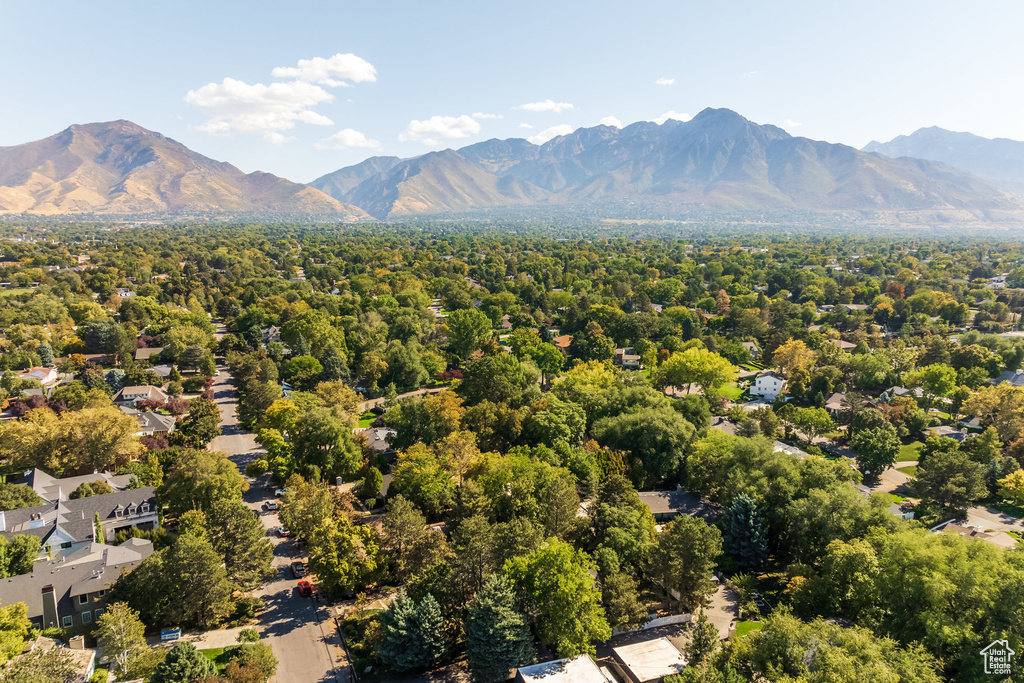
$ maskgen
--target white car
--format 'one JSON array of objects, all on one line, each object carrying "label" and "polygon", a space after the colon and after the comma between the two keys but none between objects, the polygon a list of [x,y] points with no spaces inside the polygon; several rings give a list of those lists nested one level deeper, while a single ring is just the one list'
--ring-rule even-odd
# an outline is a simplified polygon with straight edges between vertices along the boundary
[{"label": "white car", "polygon": [[274,494],[276,497],[280,497],[286,494],[288,489],[284,488],[279,488],[281,489],[275,489]]},{"label": "white car", "polygon": [[279,509],[279,504],[275,501],[267,501],[265,504],[265,509],[269,511],[275,511]]},{"label": "white car", "polygon": [[276,530],[280,537],[290,537],[292,532],[285,527],[280,525]]}]

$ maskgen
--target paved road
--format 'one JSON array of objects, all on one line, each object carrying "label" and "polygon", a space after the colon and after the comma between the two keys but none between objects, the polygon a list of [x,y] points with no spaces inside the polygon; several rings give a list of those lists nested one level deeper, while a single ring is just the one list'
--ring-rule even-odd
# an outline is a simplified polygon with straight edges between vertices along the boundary
[{"label": "paved road", "polygon": [[[279,661],[278,671],[270,683],[311,683],[344,681],[345,660],[339,637],[327,609],[312,599],[298,596],[297,583],[289,568],[291,561],[302,557],[291,540],[280,538],[274,530],[281,525],[277,513],[263,510],[266,501],[274,499],[272,491],[265,490],[270,483],[269,475],[251,482],[250,488],[243,496],[243,500],[253,509],[258,511],[275,547],[273,565],[278,573],[256,593],[267,603],[259,627],[265,641],[273,650]],[[211,450],[224,451],[242,471],[248,463],[266,452],[254,441],[254,435],[241,429],[237,417],[237,404],[227,366],[219,366],[219,373],[213,388],[222,419],[222,435],[215,438],[209,446]]]}]

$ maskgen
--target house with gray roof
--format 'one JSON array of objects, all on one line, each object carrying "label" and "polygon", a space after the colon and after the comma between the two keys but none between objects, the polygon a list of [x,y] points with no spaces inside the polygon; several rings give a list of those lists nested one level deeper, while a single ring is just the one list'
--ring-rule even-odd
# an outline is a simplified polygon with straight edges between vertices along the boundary
[{"label": "house with gray roof", "polygon": [[69,495],[84,483],[104,482],[116,491],[125,490],[130,484],[132,475],[116,475],[110,472],[106,472],[62,478],[58,479],[37,468],[32,468],[24,473],[24,484],[32,488],[40,498],[49,503],[54,503],[59,500],[68,500]]},{"label": "house with gray roof", "polygon": [[118,546],[89,542],[72,554],[36,563],[31,573],[0,579],[0,604],[25,603],[28,608],[28,617],[35,628],[87,626],[95,622],[104,609],[110,588],[123,571],[132,569],[153,553],[152,541],[141,539],[131,539]]},{"label": "house with gray roof", "polygon": [[135,418],[139,427],[138,436],[151,436],[168,434],[173,433],[176,423],[176,419],[172,416],[155,412],[141,411],[123,405],[120,409],[122,412]]},{"label": "house with gray roof", "polygon": [[133,406],[144,400],[153,399],[163,402],[168,401],[168,396],[161,388],[150,385],[144,385],[142,386],[127,386],[118,391],[113,397],[113,402],[120,405],[124,405]]},{"label": "house with gray roof", "polygon": [[103,539],[112,539],[118,530],[131,528],[154,529],[159,526],[158,509],[153,487],[143,487],[71,500],[63,500],[32,507],[0,512],[0,534],[8,539],[17,534],[37,535],[41,541],[40,558],[69,556],[89,544],[98,541],[96,525],[97,514]]},{"label": "house with gray roof", "polygon": [[1009,383],[1013,386],[1018,387],[1024,386],[1024,370],[1018,369],[1014,370],[1007,370],[990,382],[994,385],[998,385],[1004,383],[1004,382]]},{"label": "house with gray roof", "polygon": [[656,521],[660,523],[669,521],[680,515],[694,516],[703,518],[709,522],[718,518],[720,512],[712,505],[704,502],[693,494],[679,490],[673,491],[648,491],[638,492],[639,500],[649,507]]}]

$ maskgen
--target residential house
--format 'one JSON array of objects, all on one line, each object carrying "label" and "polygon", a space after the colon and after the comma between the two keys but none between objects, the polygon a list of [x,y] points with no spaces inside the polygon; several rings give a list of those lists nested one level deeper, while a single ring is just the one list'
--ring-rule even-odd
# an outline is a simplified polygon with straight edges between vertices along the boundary
[{"label": "residential house", "polygon": [[141,386],[126,386],[113,395],[113,402],[122,405],[134,406],[142,401],[152,399],[163,402],[167,401],[169,397],[161,388],[150,385],[145,385]]},{"label": "residential house", "polygon": [[163,350],[163,347],[145,347],[136,349],[135,354],[135,361],[148,361],[161,354]]},{"label": "residential house", "polygon": [[509,314],[503,314],[500,325],[503,330],[510,330],[513,328],[513,324],[511,323]]},{"label": "residential house", "polygon": [[914,503],[908,500],[905,500],[897,503],[893,503],[888,507],[888,511],[895,516],[904,520],[913,520],[915,513],[915,507]]},{"label": "residential house", "polygon": [[932,531],[937,531],[943,533],[960,535],[966,538],[983,541],[1005,549],[1014,549],[1017,545],[1018,541],[1007,533],[1000,531],[986,532],[976,528],[954,523],[946,523],[932,529]]},{"label": "residential house", "polygon": [[931,436],[949,438],[953,439],[961,443],[975,435],[968,433],[966,428],[957,429],[953,427],[944,425],[930,427],[927,432]]},{"label": "residential house", "polygon": [[761,355],[761,351],[758,346],[756,342],[750,341],[745,341],[740,344],[747,350],[751,360],[755,360],[759,359]]},{"label": "residential house", "polygon": [[262,330],[262,337],[261,341],[264,346],[272,342],[281,342],[281,329],[277,326],[271,326]]},{"label": "residential house", "polygon": [[55,384],[60,378],[55,368],[40,367],[35,367],[16,372],[20,380],[34,380],[38,381],[44,386]]},{"label": "residential house", "polygon": [[68,496],[82,484],[103,481],[115,491],[127,490],[133,475],[116,475],[110,472],[95,472],[91,474],[62,478],[56,478],[37,468],[33,468],[24,472],[24,484],[33,489],[39,497],[48,503],[54,503],[60,500],[68,500]]},{"label": "residential house", "polygon": [[784,377],[781,373],[769,370],[761,373],[756,376],[750,387],[749,392],[751,396],[760,397],[769,401],[773,401],[781,394],[785,391],[786,381]]},{"label": "residential house", "polygon": [[617,348],[614,355],[613,361],[625,370],[640,370],[642,367],[641,358],[632,347],[625,347],[623,348]]},{"label": "residential house", "polygon": [[176,419],[172,416],[155,412],[141,411],[125,406],[119,407],[122,412],[135,418],[139,427],[138,436],[156,436],[174,433]]},{"label": "residential house", "polygon": [[612,649],[612,662],[621,679],[630,683],[658,683],[668,676],[678,675],[686,666],[685,658],[666,636],[621,646]]},{"label": "residential house", "polygon": [[131,298],[136,296],[136,292],[129,288],[117,288],[117,296],[121,298]]},{"label": "residential house", "polygon": [[808,453],[800,449],[777,440],[773,442],[773,452],[781,452],[790,455],[794,455],[801,459],[809,457]]},{"label": "residential house", "polygon": [[568,355],[570,346],[573,339],[572,335],[562,335],[554,337],[552,341],[553,345],[561,351],[564,355]]},{"label": "residential house", "polygon": [[825,341],[832,343],[837,346],[842,350],[847,351],[851,351],[856,348],[857,345],[850,342],[845,341],[841,339],[830,339]]},{"label": "residential house", "polygon": [[991,381],[991,384],[998,385],[1007,382],[1016,387],[1020,387],[1024,386],[1024,370],[1018,369],[1014,370],[1007,370]]},{"label": "residential house", "polygon": [[648,506],[657,523],[667,522],[680,515],[700,517],[706,520],[715,520],[719,515],[719,511],[712,505],[704,502],[693,494],[679,490],[673,491],[648,491],[638,492],[638,496],[641,502]]},{"label": "residential house", "polygon": [[918,399],[923,398],[924,394],[923,390],[919,387],[910,389],[900,386],[895,386],[883,391],[879,397],[879,401],[885,403],[891,403],[892,399],[896,397],[908,397]]},{"label": "residential house", "polygon": [[132,569],[153,553],[152,541],[141,539],[130,539],[117,547],[98,543],[89,543],[72,554],[37,563],[29,574],[0,579],[0,603],[7,605],[16,602],[24,602],[28,609],[27,615],[34,627],[40,629],[54,627],[70,628],[89,625],[95,622],[104,610],[111,586],[124,571]]},{"label": "residential house", "polygon": [[170,375],[174,368],[174,366],[170,364],[162,364],[150,368],[150,371],[157,375],[159,377],[163,379],[168,379]]},{"label": "residential house", "polygon": [[824,407],[825,409],[833,419],[838,418],[839,414],[843,408],[843,400],[846,394],[835,392],[826,401]]},{"label": "residential house", "polygon": [[[15,535],[26,534],[38,536],[41,540],[40,557],[69,556],[89,544],[100,540],[113,538],[117,531],[134,527],[145,530],[156,529],[159,525],[158,508],[153,487],[143,487],[71,500],[60,500],[42,505],[0,512],[0,534],[9,540]],[[98,515],[101,535],[97,536],[96,519]]]},{"label": "residential house", "polygon": [[388,436],[392,437],[397,436],[397,431],[391,428],[383,427],[370,427],[365,429],[357,429],[355,433],[362,433],[366,439],[369,447],[375,452],[379,454],[393,452],[394,450],[389,441]]},{"label": "residential house", "polygon": [[617,683],[615,677],[606,669],[600,666],[587,654],[582,654],[570,659],[561,659],[518,668],[515,678],[515,683]]}]

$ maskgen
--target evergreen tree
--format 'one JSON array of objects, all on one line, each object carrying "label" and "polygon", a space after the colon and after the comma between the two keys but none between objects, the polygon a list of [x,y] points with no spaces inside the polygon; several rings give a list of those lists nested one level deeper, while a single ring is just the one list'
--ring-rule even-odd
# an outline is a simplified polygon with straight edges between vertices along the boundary
[{"label": "evergreen tree", "polygon": [[150,679],[150,683],[192,683],[208,676],[214,676],[217,672],[215,665],[195,648],[191,642],[179,642],[169,652],[163,662],[158,665]]},{"label": "evergreen tree", "polygon": [[168,376],[168,382],[182,382],[182,376],[180,372],[176,366],[172,365],[171,370]]},{"label": "evergreen tree", "polygon": [[464,624],[468,660],[475,679],[481,683],[494,683],[507,680],[512,669],[533,661],[535,653],[532,636],[527,618],[517,609],[515,597],[510,583],[502,575],[492,575],[468,606]]},{"label": "evergreen tree", "polygon": [[434,665],[445,655],[444,622],[440,607],[435,599],[429,594],[418,604],[403,590],[385,613],[380,618],[384,636],[378,647],[378,653],[383,663],[393,671],[400,672]]},{"label": "evergreen tree", "polygon": [[291,352],[291,357],[310,356],[310,347],[307,341],[303,335],[298,333],[294,344],[290,346]]},{"label": "evergreen tree", "polygon": [[51,345],[47,342],[43,342],[38,348],[37,350],[41,360],[41,365],[45,367],[52,367],[54,364],[54,353]]},{"label": "evergreen tree", "polygon": [[207,526],[211,543],[216,551],[224,558],[224,566],[229,580],[238,590],[249,592],[259,588],[265,579],[272,575],[273,546],[266,536],[266,530],[261,520],[252,514],[250,509],[239,498],[217,499],[209,513]]},{"label": "evergreen tree", "polygon": [[719,638],[718,629],[708,618],[705,610],[701,610],[690,641],[686,646],[685,652],[689,666],[697,666],[705,662],[718,646]]},{"label": "evergreen tree", "polygon": [[212,355],[208,353],[201,359],[199,366],[200,372],[207,377],[212,377],[216,372],[216,364]]},{"label": "evergreen tree", "polygon": [[320,360],[323,369],[321,375],[323,381],[332,381],[341,380],[347,382],[351,379],[349,369],[344,359],[339,353],[333,344],[329,344],[325,349]]},{"label": "evergreen tree", "polygon": [[767,558],[767,537],[764,519],[757,503],[753,498],[744,493],[737,496],[722,519],[723,538],[730,553],[740,567],[759,567]]}]

